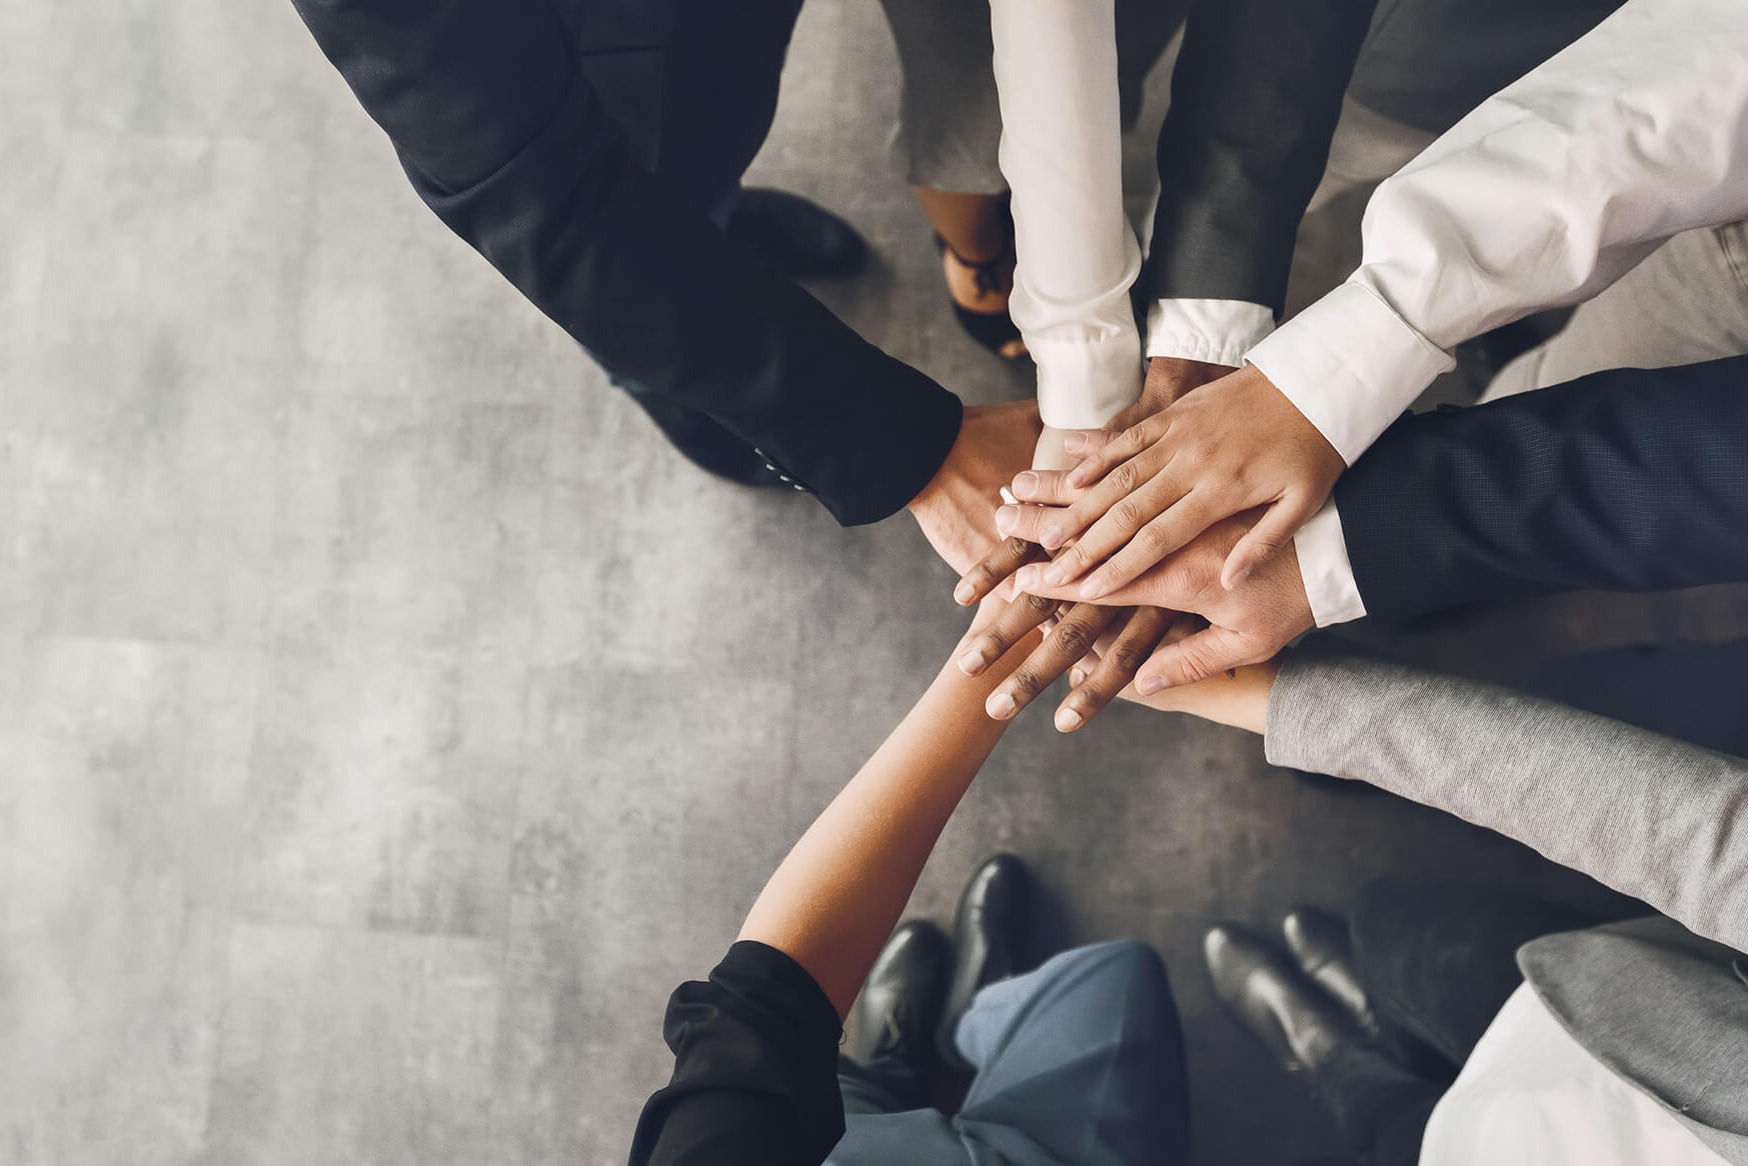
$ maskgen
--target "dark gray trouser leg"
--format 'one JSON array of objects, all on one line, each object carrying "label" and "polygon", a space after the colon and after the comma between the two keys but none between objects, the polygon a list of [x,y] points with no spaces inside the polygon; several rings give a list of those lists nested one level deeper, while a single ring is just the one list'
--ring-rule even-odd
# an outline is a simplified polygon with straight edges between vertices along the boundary
[{"label": "dark gray trouser leg", "polygon": [[[1182,1163],[1187,1153],[1187,1094],[1181,1032],[1164,965],[1150,948],[1138,942],[1120,941],[1075,949],[1057,956],[1036,971],[987,987],[958,1025],[958,1047],[978,1070],[960,1114],[951,1118],[931,1109],[896,1113],[847,1113],[847,1134],[829,1160],[832,1166],[894,1166],[911,1164],[1040,1166],[1071,1161],[1079,1166],[1133,1166]],[[865,1104],[870,1096],[860,1080],[844,1078],[846,1107]]]}]

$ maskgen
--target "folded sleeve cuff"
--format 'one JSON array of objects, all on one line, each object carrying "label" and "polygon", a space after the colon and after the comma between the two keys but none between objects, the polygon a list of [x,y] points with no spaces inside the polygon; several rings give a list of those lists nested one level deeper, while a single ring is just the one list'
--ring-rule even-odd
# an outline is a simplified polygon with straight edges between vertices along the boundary
[{"label": "folded sleeve cuff", "polygon": [[1138,332],[1131,326],[1101,329],[1098,335],[1084,338],[1061,336],[1028,340],[1028,348],[1037,366],[1037,397],[1042,423],[1056,429],[1095,429],[1104,426],[1116,414],[1139,400],[1144,380]]},{"label": "folded sleeve cuff", "polygon": [[1242,365],[1248,351],[1275,330],[1274,312],[1267,305],[1228,299],[1171,298],[1156,300],[1148,310],[1145,356],[1192,360],[1237,367]]},{"label": "folded sleeve cuff", "polygon": [[1454,360],[1406,322],[1364,282],[1352,278],[1257,344],[1246,356],[1321,433],[1350,466],[1438,375],[1455,367]]},{"label": "folded sleeve cuff", "polygon": [[1332,499],[1296,533],[1294,542],[1304,588],[1316,626],[1323,627],[1363,618],[1366,614],[1348,554],[1338,508]]}]

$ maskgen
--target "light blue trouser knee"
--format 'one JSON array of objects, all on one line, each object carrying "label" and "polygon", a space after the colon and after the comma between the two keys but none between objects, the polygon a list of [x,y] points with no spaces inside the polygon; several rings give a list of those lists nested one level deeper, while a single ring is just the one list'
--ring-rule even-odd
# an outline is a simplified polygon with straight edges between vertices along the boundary
[{"label": "light blue trouser knee", "polygon": [[1057,956],[1035,971],[986,987],[960,1022],[955,1036],[961,1052],[977,1071],[961,1111],[952,1118],[935,1109],[897,1109],[897,1097],[872,1074],[846,1061],[842,1078],[847,1132],[828,1160],[829,1166],[1130,1166],[1181,1164],[1187,1155],[1187,1096],[1181,1032],[1164,965],[1150,947],[1133,940],[1082,947]]}]

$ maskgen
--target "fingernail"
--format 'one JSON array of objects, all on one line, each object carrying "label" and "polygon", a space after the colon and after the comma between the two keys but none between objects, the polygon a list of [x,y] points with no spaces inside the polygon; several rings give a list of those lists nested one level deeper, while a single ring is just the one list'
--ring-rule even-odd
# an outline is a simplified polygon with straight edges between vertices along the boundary
[{"label": "fingernail", "polygon": [[1071,433],[1064,438],[1063,447],[1066,452],[1073,453],[1080,453],[1086,447],[1086,437],[1079,433]]},{"label": "fingernail", "polygon": [[1022,590],[1030,589],[1038,585],[1040,580],[1040,569],[1034,565],[1030,565],[1021,568],[1015,575],[1015,585]]},{"label": "fingernail", "polygon": [[985,657],[981,651],[973,649],[967,652],[960,657],[958,664],[962,672],[969,676],[975,676],[983,670],[987,662]]},{"label": "fingernail", "polygon": [[1004,720],[1012,716],[1017,708],[1016,702],[1011,695],[1005,692],[998,692],[988,699],[986,706],[986,711],[993,719]]},{"label": "fingernail", "polygon": [[1073,709],[1064,707],[1057,711],[1054,718],[1054,727],[1061,732],[1071,732],[1078,728],[1084,723],[1081,715]]},{"label": "fingernail", "polygon": [[1052,565],[1042,573],[1045,584],[1054,586],[1061,585],[1067,581],[1066,569],[1058,565]]},{"label": "fingernail", "polygon": [[1086,673],[1081,669],[1077,667],[1070,670],[1070,674],[1071,686],[1076,687],[1083,683],[1086,677]]},{"label": "fingernail", "polygon": [[1004,536],[1008,535],[1017,524],[1019,516],[1018,506],[1004,505],[997,510],[995,518],[998,531]]},{"label": "fingernail", "polygon": [[974,587],[967,581],[961,581],[954,590],[953,595],[956,602],[962,606],[970,604],[974,596]]},{"label": "fingernail", "polygon": [[1135,683],[1138,691],[1143,695],[1151,695],[1168,687],[1161,677],[1149,675],[1138,678]]},{"label": "fingernail", "polygon": [[1030,471],[1019,473],[1014,479],[1012,485],[1015,493],[1022,498],[1027,498],[1033,495],[1038,488],[1039,480],[1036,474]]},{"label": "fingernail", "polygon": [[1103,579],[1096,576],[1084,582],[1080,590],[1080,594],[1083,599],[1090,601],[1102,597],[1108,590]]},{"label": "fingernail", "polygon": [[1047,549],[1054,549],[1064,541],[1064,535],[1062,529],[1057,526],[1052,526],[1045,529],[1042,535],[1042,545]]}]

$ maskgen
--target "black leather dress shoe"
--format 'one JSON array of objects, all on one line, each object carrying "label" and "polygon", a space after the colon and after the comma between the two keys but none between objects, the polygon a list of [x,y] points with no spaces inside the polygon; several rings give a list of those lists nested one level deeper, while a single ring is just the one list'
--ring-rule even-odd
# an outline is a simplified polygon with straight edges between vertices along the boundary
[{"label": "black leather dress shoe", "polygon": [[727,234],[757,251],[780,272],[797,279],[835,279],[851,277],[863,269],[867,259],[867,245],[853,227],[832,213],[796,195],[773,189],[749,188],[742,191],[727,223]]},{"label": "black leather dress shoe", "polygon": [[1312,908],[1300,907],[1283,918],[1282,929],[1289,953],[1301,972],[1334,999],[1369,1037],[1376,1038],[1380,1035],[1380,1024],[1353,963],[1352,942],[1345,920],[1330,913]]},{"label": "black leather dress shoe", "polygon": [[887,1056],[900,1058],[920,1072],[933,1064],[933,1037],[947,989],[949,953],[945,938],[935,926],[920,919],[901,924],[876,958],[860,995],[858,1026],[863,1060]]},{"label": "black leather dress shoe", "polygon": [[1211,928],[1204,937],[1204,959],[1217,999],[1266,1045],[1288,1071],[1315,1073],[1345,1046],[1366,1044],[1366,1036],[1346,1013],[1254,933],[1231,923]]},{"label": "black leather dress shoe", "polygon": [[1024,971],[1024,948],[1029,929],[1031,913],[1030,877],[1022,860],[1010,854],[998,854],[984,861],[971,875],[960,897],[954,922],[955,968],[940,1025],[937,1044],[944,1062],[957,1069],[971,1068],[959,1054],[953,1037],[958,1024],[981,988]]}]

